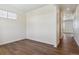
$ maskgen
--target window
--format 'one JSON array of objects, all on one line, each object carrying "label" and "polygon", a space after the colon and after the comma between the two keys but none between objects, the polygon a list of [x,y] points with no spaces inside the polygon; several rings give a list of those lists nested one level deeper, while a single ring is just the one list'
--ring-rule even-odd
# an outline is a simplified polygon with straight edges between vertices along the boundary
[{"label": "window", "polygon": [[8,12],[8,18],[12,19],[16,19],[16,13],[10,12]]},{"label": "window", "polygon": [[3,18],[7,18],[7,11],[2,10],[4,11],[2,11],[2,16]]},{"label": "window", "polygon": [[3,10],[0,10],[0,17],[5,18],[12,19],[16,19],[16,13]]},{"label": "window", "polygon": [[7,18],[7,11],[1,10],[0,11],[0,17]]},{"label": "window", "polygon": [[3,14],[3,10],[0,10],[0,17],[4,17],[1,15]]}]

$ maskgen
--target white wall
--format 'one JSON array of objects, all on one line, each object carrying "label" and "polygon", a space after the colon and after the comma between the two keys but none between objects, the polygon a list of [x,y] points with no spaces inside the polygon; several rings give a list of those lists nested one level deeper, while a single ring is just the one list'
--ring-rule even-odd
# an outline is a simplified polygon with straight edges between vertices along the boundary
[{"label": "white wall", "polygon": [[4,19],[0,18],[0,44],[4,44],[7,43],[12,42],[23,39],[26,37],[26,22],[24,13],[21,12],[21,11],[14,9],[16,8],[8,7],[9,8],[5,7],[7,8],[0,6],[0,9],[4,9],[2,8],[12,11],[16,11],[17,15],[17,19],[16,20],[8,19]]},{"label": "white wall", "polygon": [[76,13],[76,15],[74,23],[74,36],[76,41],[79,47],[79,6],[77,6]]},{"label": "white wall", "polygon": [[49,5],[42,7],[38,9],[31,11],[26,14],[26,29],[27,27],[26,32],[26,38],[31,39],[37,41],[43,42],[44,43],[51,44],[55,46],[56,46],[56,6],[54,5]]}]

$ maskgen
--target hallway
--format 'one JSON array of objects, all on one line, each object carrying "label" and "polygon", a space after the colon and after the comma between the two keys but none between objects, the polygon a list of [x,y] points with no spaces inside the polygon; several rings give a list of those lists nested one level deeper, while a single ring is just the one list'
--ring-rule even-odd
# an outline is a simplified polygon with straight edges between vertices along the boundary
[{"label": "hallway", "polygon": [[62,52],[65,51],[69,54],[79,54],[79,48],[76,42],[73,37],[66,37],[63,39],[61,39],[61,42],[58,48],[62,50]]}]

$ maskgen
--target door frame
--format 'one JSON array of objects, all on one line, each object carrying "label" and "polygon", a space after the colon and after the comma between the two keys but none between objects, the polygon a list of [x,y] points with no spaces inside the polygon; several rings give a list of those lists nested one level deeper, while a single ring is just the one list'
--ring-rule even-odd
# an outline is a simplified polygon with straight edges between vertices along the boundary
[{"label": "door frame", "polygon": [[62,23],[63,19],[62,21],[63,15],[63,13],[61,8],[59,7],[57,7],[57,16],[56,29],[57,34],[56,38],[57,36],[56,43],[56,47],[59,47],[60,44],[62,39],[63,39],[62,30]]}]

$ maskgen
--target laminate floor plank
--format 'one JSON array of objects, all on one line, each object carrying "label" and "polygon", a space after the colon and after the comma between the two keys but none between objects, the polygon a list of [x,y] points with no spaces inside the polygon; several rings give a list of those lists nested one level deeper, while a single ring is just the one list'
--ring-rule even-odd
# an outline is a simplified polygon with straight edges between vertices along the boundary
[{"label": "laminate floor plank", "polygon": [[[71,47],[73,40],[69,46],[65,45],[69,43],[65,43],[66,41],[65,42],[63,41],[60,47],[61,48],[56,48],[52,45],[47,44],[35,41],[27,39],[23,39],[25,40],[22,40],[11,43],[3,45],[0,46],[0,55],[72,55],[76,54],[74,55],[79,54],[79,48],[74,48],[76,47],[72,48],[73,47],[72,45]],[[73,43],[73,45],[74,45],[74,44]]]}]

